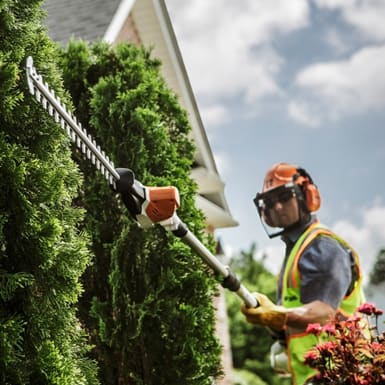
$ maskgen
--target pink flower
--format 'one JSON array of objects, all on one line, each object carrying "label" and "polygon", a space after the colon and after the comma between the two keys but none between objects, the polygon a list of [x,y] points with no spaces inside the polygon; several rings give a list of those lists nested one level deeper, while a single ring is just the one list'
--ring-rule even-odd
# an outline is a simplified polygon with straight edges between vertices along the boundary
[{"label": "pink flower", "polygon": [[319,335],[322,331],[323,329],[319,323],[314,323],[312,324],[308,324],[306,331],[306,333],[317,335]]},{"label": "pink flower", "polygon": [[328,341],[324,343],[317,345],[317,349],[318,349],[321,355],[328,356],[332,355],[333,351],[335,351],[335,350],[338,345],[335,341]]},{"label": "pink flower", "polygon": [[334,324],[329,323],[323,326],[323,331],[330,335],[335,335],[336,333],[336,329]]},{"label": "pink flower", "polygon": [[313,350],[306,352],[304,359],[305,364],[310,365],[308,366],[312,366],[314,365],[318,362],[319,358],[319,353]]},{"label": "pink flower", "polygon": [[375,315],[378,316],[383,314],[383,311],[380,309],[376,308],[374,312]]},{"label": "pink flower", "polygon": [[380,343],[375,341],[371,343],[371,346],[374,353],[381,353],[384,348],[384,346]]},{"label": "pink flower", "polygon": [[[307,365],[317,370],[320,377],[316,375],[312,377],[313,384],[333,385],[337,384],[352,385],[364,385],[385,384],[385,333],[378,334],[377,324],[375,327],[370,325],[369,318],[383,314],[382,310],[376,308],[374,304],[366,303],[357,308],[357,314],[347,318],[336,317],[322,327],[318,324],[309,324],[306,332],[321,336],[323,341],[311,349],[304,357]],[[373,329],[377,332],[369,333]]]},{"label": "pink flower", "polygon": [[375,305],[371,303],[365,303],[361,305],[360,305],[358,309],[359,312],[367,315],[371,315],[375,313],[375,311],[378,311],[378,309],[376,309]]}]

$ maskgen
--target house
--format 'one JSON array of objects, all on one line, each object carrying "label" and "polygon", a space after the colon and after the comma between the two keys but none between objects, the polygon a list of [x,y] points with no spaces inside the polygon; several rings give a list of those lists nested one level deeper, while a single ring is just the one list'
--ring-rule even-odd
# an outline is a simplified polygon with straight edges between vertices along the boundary
[{"label": "house", "polygon": [[126,41],[143,45],[148,48],[153,48],[153,56],[159,58],[162,63],[162,74],[168,84],[178,96],[181,104],[188,113],[192,130],[192,137],[197,149],[195,156],[195,165],[191,177],[197,181],[199,192],[196,201],[197,207],[201,208],[206,215],[208,227],[212,232],[216,229],[236,226],[237,223],[231,214],[224,195],[224,184],[219,175],[201,119],[170,20],[164,0],[112,0],[108,1],[98,0],[45,0],[44,7],[47,13],[46,23],[49,35],[52,39],[64,45],[68,43],[71,37],[92,41],[102,39],[113,44]]},{"label": "house", "polygon": [[[192,129],[192,139],[196,145],[195,162],[191,175],[198,185],[198,193],[196,199],[196,205],[205,213],[208,231],[214,233],[215,229],[236,226],[237,222],[231,214],[224,195],[224,184],[219,175],[194,96],[172,26],[164,0],[46,0],[43,6],[47,13],[46,23],[49,36],[54,40],[64,45],[69,41],[71,37],[91,41],[102,39],[112,44],[123,42],[139,44],[152,49],[153,56],[160,59],[162,63],[161,71],[164,78],[168,84],[178,96],[182,107],[187,111]],[[220,296],[216,301],[218,334],[224,348],[223,364],[225,372],[230,374],[232,369],[230,344],[228,333],[226,311],[223,296]],[[221,381],[221,385],[230,384],[229,374]]]}]

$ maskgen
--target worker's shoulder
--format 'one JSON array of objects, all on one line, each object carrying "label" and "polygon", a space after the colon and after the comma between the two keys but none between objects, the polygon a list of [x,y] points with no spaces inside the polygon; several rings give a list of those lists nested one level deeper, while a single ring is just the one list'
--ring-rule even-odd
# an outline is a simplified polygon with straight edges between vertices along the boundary
[{"label": "worker's shoulder", "polygon": [[330,235],[326,234],[320,234],[311,241],[302,254],[299,262],[300,266],[304,267],[306,266],[321,269],[327,269],[340,263],[344,265],[350,261],[350,250],[347,248],[336,239]]},{"label": "worker's shoulder", "polygon": [[334,233],[330,232],[318,232],[314,237],[309,244],[307,250],[318,249],[323,250],[328,249],[326,250],[334,249],[343,251],[347,252],[348,251],[346,246],[347,245],[340,241],[340,239]]}]

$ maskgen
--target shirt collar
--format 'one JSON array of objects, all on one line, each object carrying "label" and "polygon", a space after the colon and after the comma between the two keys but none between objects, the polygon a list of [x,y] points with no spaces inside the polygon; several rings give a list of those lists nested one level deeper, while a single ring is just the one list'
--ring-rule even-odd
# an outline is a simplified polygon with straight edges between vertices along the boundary
[{"label": "shirt collar", "polygon": [[296,241],[305,230],[312,224],[317,220],[316,215],[312,214],[309,221],[298,226],[282,235],[281,239],[287,244],[294,244]]}]

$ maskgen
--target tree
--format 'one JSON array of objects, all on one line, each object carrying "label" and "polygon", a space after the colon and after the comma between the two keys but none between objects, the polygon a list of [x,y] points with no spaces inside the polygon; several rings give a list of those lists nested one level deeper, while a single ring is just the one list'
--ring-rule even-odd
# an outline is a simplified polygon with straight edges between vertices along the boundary
[{"label": "tree", "polygon": [[385,249],[381,249],[377,255],[375,263],[370,274],[370,283],[374,285],[377,285],[385,281]]},{"label": "tree", "polygon": [[87,338],[76,316],[76,305],[82,289],[79,279],[91,259],[87,246],[89,240],[86,234],[79,231],[78,225],[82,219],[83,211],[72,204],[81,183],[81,175],[71,157],[67,139],[59,128],[29,94],[25,77],[25,64],[27,55],[32,55],[48,80],[65,100],[56,63],[57,55],[55,46],[47,37],[41,22],[42,16],[39,0],[24,1],[4,0],[0,3],[0,168],[0,336],[0,384],[96,384],[97,366],[87,357],[88,345]]},{"label": "tree", "polygon": [[[96,259],[84,277],[85,289],[80,314],[95,343],[94,355],[100,364],[102,382],[106,384],[168,384],[209,384],[220,372],[220,347],[215,335],[214,311],[211,300],[216,291],[216,282],[198,257],[176,237],[157,226],[142,230],[130,219],[127,211],[108,186],[88,162],[76,156],[85,177],[82,196],[77,203],[87,210],[84,226],[92,235],[92,248]],[[160,74],[160,62],[150,57],[150,52],[132,45],[121,44],[113,48],[103,43],[89,45],[81,41],[72,41],[62,53],[62,64],[65,86],[70,92],[76,108],[76,115],[118,167],[128,167],[135,171],[137,179],[147,186],[175,185],[179,190],[182,204],[178,214],[195,234],[205,242],[203,214],[193,205],[197,187],[189,177],[193,160],[194,147],[188,137],[190,128],[186,114],[181,108],[176,97],[168,88]]]},{"label": "tree", "polygon": [[[232,293],[226,293],[228,311],[233,361],[234,367],[237,373],[237,377],[243,378],[243,381],[237,380],[239,384],[246,384],[251,385],[258,384],[285,384],[287,380],[277,377],[270,366],[269,352],[273,340],[271,336],[264,327],[247,323],[243,315],[240,310],[240,300]],[[275,301],[276,278],[264,265],[266,255],[259,260],[255,258],[256,252],[256,245],[252,244],[249,251],[241,251],[240,255],[234,257],[230,263],[234,272],[238,275],[245,287],[252,292],[260,292],[270,297],[271,301]]]}]

